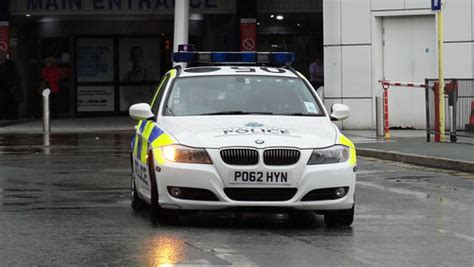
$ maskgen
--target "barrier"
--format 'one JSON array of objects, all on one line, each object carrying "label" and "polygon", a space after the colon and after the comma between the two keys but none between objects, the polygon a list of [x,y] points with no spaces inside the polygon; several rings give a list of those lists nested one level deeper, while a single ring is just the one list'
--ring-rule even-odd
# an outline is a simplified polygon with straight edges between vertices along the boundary
[{"label": "barrier", "polygon": [[469,120],[469,123],[465,125],[465,127],[467,132],[474,132],[474,101],[472,101],[471,104],[471,112]]},{"label": "barrier", "polygon": [[[434,135],[434,141],[439,142],[442,140],[441,135],[441,125],[439,122],[442,116],[446,117],[446,125],[449,126],[449,134],[451,142],[457,142],[458,137],[467,138],[474,138],[474,134],[472,134],[474,127],[474,79],[454,79],[445,79],[444,94],[441,98],[439,86],[437,79],[425,79],[426,110],[427,142],[431,142],[431,135]],[[440,113],[443,109],[439,107],[439,103],[442,97],[445,101],[444,114]]]},{"label": "barrier", "polygon": [[425,88],[425,84],[423,83],[403,82],[395,81],[379,80],[379,84],[380,82],[384,90],[383,97],[383,119],[384,123],[383,135],[385,139],[390,139],[389,118],[388,102],[389,100],[389,92],[388,90],[390,86],[409,87],[414,87]]}]

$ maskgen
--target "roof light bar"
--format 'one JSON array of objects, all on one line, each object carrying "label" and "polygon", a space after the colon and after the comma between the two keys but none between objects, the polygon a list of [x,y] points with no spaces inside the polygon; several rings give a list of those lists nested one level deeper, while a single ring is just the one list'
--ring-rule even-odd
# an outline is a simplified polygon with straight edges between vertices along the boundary
[{"label": "roof light bar", "polygon": [[289,65],[295,61],[295,54],[288,52],[200,52],[187,48],[187,50],[176,52],[172,54],[172,60],[176,63],[194,63],[209,64],[214,63],[227,64],[231,63],[244,64],[264,64],[285,65]]}]

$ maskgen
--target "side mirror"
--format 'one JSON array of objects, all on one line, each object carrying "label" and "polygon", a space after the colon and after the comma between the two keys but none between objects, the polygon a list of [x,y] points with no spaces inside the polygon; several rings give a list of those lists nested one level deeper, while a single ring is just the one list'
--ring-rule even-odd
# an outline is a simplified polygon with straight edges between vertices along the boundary
[{"label": "side mirror", "polygon": [[331,114],[330,116],[332,121],[339,121],[347,119],[349,116],[349,107],[343,104],[334,104],[331,108]]},{"label": "side mirror", "polygon": [[140,103],[132,105],[129,109],[129,116],[136,120],[147,120],[155,117],[153,113],[149,104],[145,103]]}]

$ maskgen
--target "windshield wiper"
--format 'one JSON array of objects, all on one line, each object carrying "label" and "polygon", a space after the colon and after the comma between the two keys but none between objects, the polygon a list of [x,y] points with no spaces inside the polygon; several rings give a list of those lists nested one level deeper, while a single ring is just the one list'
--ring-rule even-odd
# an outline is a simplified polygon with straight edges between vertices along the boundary
[{"label": "windshield wiper", "polygon": [[170,115],[175,116],[174,112],[173,111],[167,104],[165,107],[165,110],[169,112]]},{"label": "windshield wiper", "polygon": [[201,115],[243,115],[256,114],[269,115],[273,115],[273,113],[271,112],[261,112],[255,111],[255,112],[237,111],[224,111],[220,112],[204,113],[200,114]]}]

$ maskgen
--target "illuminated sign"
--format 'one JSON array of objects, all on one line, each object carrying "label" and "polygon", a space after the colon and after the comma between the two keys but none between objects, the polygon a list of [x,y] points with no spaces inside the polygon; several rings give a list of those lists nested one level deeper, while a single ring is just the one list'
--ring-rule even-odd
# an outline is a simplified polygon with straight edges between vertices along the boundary
[{"label": "illuminated sign", "polygon": [[[12,15],[21,14],[54,15],[79,14],[120,14],[131,13],[144,14],[153,13],[172,14],[174,11],[175,0],[22,0],[20,1],[12,1],[10,4],[10,10]],[[235,0],[190,0],[190,8],[193,13],[235,13]]]}]

